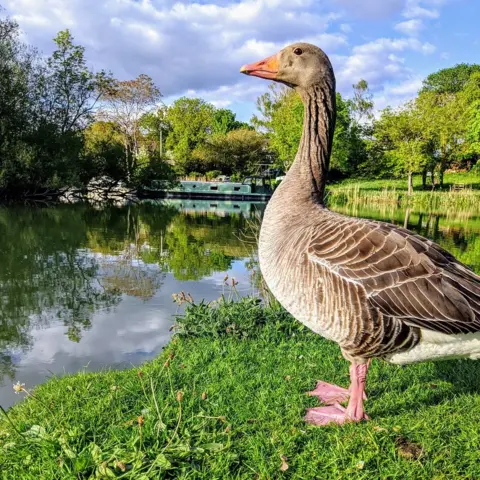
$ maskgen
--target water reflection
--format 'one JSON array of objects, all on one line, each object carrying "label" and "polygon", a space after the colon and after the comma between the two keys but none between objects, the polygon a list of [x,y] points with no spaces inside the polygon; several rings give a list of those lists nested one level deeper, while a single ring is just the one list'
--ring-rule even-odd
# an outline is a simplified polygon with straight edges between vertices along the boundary
[{"label": "water reflection", "polygon": [[0,403],[5,407],[13,402],[10,380],[18,379],[31,385],[43,380],[48,369],[54,372],[76,371],[89,362],[91,368],[127,362],[137,363],[156,354],[169,337],[168,332],[176,306],[172,303],[171,294],[187,289],[196,298],[217,299],[222,292],[225,273],[243,278],[241,293],[251,293],[246,263],[252,247],[240,240],[251,219],[260,217],[263,206],[245,203],[240,204],[193,205],[171,202],[150,202],[118,208],[94,209],[86,205],[60,206],[50,208],[0,207],[0,374]]},{"label": "water reflection", "polygon": [[[226,274],[236,278],[240,295],[257,293],[258,276],[252,285],[251,270],[255,268],[253,239],[264,209],[264,204],[177,200],[148,202],[117,208],[94,209],[86,205],[61,205],[49,208],[0,207],[0,362],[0,404],[5,407],[20,399],[12,393],[11,382],[19,380],[31,387],[52,373],[75,372],[87,367],[90,372],[108,366],[121,367],[140,363],[155,356],[169,339],[169,331],[177,306],[172,301],[172,294],[183,291],[191,293],[195,299],[215,300],[225,291],[224,279]],[[480,218],[468,212],[451,211],[433,214],[414,210],[363,205],[347,206],[336,205],[331,208],[347,214],[388,221],[408,228],[434,240],[475,270],[480,273]]]},{"label": "water reflection", "polygon": [[434,241],[450,252],[460,261],[471,268],[476,272],[480,274],[480,217],[465,210],[451,210],[440,213],[438,212],[432,213],[420,211],[415,209],[401,208],[389,205],[379,206],[371,206],[363,204],[337,205],[330,206],[334,210],[348,215],[385,221],[404,227]]}]

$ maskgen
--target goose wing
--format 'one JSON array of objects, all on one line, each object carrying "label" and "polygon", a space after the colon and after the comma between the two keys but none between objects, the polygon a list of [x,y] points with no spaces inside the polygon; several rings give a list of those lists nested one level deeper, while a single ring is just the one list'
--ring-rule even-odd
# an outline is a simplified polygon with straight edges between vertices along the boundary
[{"label": "goose wing", "polygon": [[480,277],[458,261],[450,254],[432,241],[391,224],[347,217],[333,213],[314,230],[307,252],[310,261],[319,263],[346,280],[364,287],[370,307],[379,309],[383,314],[402,319],[408,324],[448,334],[480,332]]}]

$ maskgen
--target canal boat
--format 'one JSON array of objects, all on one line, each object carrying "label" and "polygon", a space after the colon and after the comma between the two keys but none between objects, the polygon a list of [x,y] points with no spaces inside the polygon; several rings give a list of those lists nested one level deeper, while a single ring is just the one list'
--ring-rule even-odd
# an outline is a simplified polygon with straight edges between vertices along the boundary
[{"label": "canal boat", "polygon": [[234,182],[206,181],[181,181],[176,187],[165,190],[153,183],[152,187],[148,188],[143,188],[139,195],[144,198],[177,198],[215,200],[215,199],[245,201],[267,201],[271,196],[273,191],[268,178],[260,175],[247,176],[241,183]]}]

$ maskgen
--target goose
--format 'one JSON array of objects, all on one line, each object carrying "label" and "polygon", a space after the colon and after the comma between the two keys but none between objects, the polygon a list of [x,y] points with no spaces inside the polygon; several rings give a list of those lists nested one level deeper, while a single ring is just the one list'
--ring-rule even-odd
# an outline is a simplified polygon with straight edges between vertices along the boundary
[{"label": "goose", "polygon": [[406,229],[388,223],[346,216],[329,210],[324,201],[324,197],[336,117],[335,75],[328,56],[317,46],[306,43],[296,43],[259,62],[241,66],[240,73],[282,83],[296,90],[304,105],[303,131],[295,161],[267,204],[261,226],[258,247],[260,269],[270,291],[289,313],[316,333],[339,344],[343,356],[350,364],[350,385],[348,389],[320,381],[310,393],[318,398],[324,406],[306,409],[305,422],[320,426],[332,423],[358,422],[369,419],[364,408],[366,378],[371,360],[375,358],[401,365],[424,361],[457,358],[479,359],[480,355],[480,277],[435,243]]}]

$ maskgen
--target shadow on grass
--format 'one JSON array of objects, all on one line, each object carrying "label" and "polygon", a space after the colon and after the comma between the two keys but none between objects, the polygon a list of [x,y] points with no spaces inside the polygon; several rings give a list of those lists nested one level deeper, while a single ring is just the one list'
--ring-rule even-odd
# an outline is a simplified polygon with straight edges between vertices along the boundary
[{"label": "shadow on grass", "polygon": [[367,393],[369,397],[367,408],[373,411],[376,417],[384,417],[409,412],[413,413],[420,408],[440,405],[462,396],[472,396],[480,395],[480,361],[463,360],[447,360],[435,362],[427,362],[415,365],[395,366],[376,361],[377,366],[372,365],[370,386],[367,384]]}]

